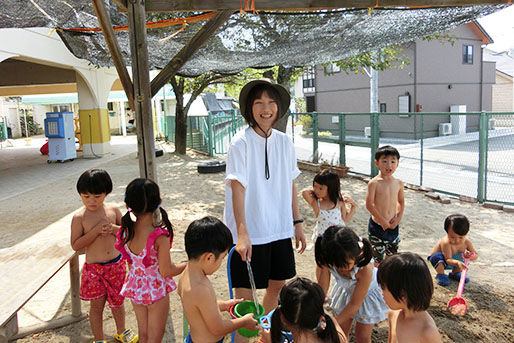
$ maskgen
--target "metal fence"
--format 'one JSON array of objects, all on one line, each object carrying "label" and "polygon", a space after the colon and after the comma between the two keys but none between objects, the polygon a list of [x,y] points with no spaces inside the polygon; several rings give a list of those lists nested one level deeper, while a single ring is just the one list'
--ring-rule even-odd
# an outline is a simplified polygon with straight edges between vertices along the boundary
[{"label": "metal fence", "polygon": [[4,141],[8,139],[8,133],[6,119],[4,116],[4,118],[0,118],[0,141]]},{"label": "metal fence", "polygon": [[298,158],[317,163],[323,160],[333,164],[348,165],[353,173],[371,176],[377,175],[378,171],[374,163],[374,154],[379,145],[393,144],[399,151],[401,156],[399,167],[396,172],[397,177],[408,183],[420,186],[426,186],[443,193],[472,197],[481,202],[489,201],[514,204],[514,112],[420,113],[389,113],[307,113],[312,119],[312,127],[307,129],[308,135],[301,135],[293,130]]},{"label": "metal fence", "polygon": [[[231,139],[235,133],[241,129],[245,124],[244,118],[238,114],[237,110],[233,110],[229,112],[223,112],[213,113],[209,112],[207,116],[187,116],[187,139],[186,146],[193,149],[204,152],[212,156],[219,154],[226,154]],[[175,116],[165,116],[166,124],[164,126],[164,134],[167,141],[175,142]]]}]

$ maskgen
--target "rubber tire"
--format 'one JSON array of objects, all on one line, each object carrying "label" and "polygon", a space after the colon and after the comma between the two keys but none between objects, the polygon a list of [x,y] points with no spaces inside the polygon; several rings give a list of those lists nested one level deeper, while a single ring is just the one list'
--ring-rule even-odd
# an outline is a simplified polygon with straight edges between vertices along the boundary
[{"label": "rubber tire", "polygon": [[225,161],[220,160],[216,160],[216,161],[203,162],[203,163],[198,164],[197,169],[199,173],[211,173],[224,172],[226,169],[226,165]]}]

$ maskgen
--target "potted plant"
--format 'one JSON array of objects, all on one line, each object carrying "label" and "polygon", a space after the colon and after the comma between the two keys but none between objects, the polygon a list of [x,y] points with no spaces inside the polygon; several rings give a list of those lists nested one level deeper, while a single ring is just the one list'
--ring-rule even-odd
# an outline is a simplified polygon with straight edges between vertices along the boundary
[{"label": "potted plant", "polygon": [[322,171],[326,169],[331,169],[336,172],[339,176],[341,178],[345,177],[348,173],[349,167],[340,165],[336,165],[334,164],[334,160],[332,160],[332,164],[326,160],[322,160],[322,162],[320,165],[320,171]]}]

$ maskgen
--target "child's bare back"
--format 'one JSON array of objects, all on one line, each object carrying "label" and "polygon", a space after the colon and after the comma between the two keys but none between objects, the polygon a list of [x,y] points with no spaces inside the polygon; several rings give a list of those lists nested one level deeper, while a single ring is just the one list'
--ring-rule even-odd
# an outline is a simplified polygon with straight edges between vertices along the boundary
[{"label": "child's bare back", "polygon": [[72,247],[77,250],[85,249],[87,263],[100,263],[109,261],[119,255],[119,253],[114,246],[116,239],[115,235],[120,224],[122,215],[118,207],[112,204],[103,204],[97,210],[91,211],[84,207],[75,214],[72,220],[71,231],[72,229],[71,237]]},{"label": "child's bare back", "polygon": [[432,317],[425,311],[416,312],[410,317],[405,317],[405,311],[401,310],[390,310],[388,315],[389,329],[389,336],[388,343],[431,343],[442,342],[436,325]]}]

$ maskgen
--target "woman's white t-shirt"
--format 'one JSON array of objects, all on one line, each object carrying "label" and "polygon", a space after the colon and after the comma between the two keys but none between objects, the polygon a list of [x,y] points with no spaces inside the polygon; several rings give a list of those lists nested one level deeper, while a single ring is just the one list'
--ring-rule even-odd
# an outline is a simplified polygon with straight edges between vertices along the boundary
[{"label": "woman's white t-shirt", "polygon": [[270,178],[265,179],[265,138],[257,134],[252,128],[248,127],[236,134],[232,140],[228,153],[226,165],[224,222],[230,229],[235,243],[237,239],[237,230],[233,210],[231,180],[237,180],[245,189],[245,215],[247,228],[252,245],[266,244],[274,241],[294,237],[294,231],[292,209],[292,182],[300,173],[298,168],[294,146],[290,138],[280,131],[273,129],[271,134],[268,138],[267,147],[268,162]]}]

